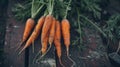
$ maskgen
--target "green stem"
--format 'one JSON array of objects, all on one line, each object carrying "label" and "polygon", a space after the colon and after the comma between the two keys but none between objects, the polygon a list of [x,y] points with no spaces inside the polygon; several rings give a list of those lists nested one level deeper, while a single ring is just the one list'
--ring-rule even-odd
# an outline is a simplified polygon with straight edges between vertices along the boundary
[{"label": "green stem", "polygon": [[75,45],[78,41],[80,38],[78,38],[71,44]]},{"label": "green stem", "polygon": [[37,13],[32,14],[32,18],[35,18],[40,11],[44,5],[45,4],[41,5],[40,8],[35,12]]},{"label": "green stem", "polygon": [[103,34],[104,37],[106,37],[106,34],[95,24],[90,20],[84,16],[83,15],[79,15],[82,17],[93,25],[99,32]]},{"label": "green stem", "polygon": [[46,16],[48,14],[48,10],[45,10],[44,15],[42,16]]},{"label": "green stem", "polygon": [[[32,1],[32,8],[31,8],[31,18],[33,18],[34,19],[38,14],[44,5],[46,4],[44,2],[41,2],[39,1],[40,3],[37,5],[40,6],[39,8],[37,9],[37,11],[34,13],[34,9],[35,7],[34,7],[35,0]],[[42,4],[42,5],[41,4]],[[41,6],[40,5],[41,5]]]},{"label": "green stem", "polygon": [[77,9],[78,17],[78,25],[79,29],[80,33],[79,31],[80,35],[79,33],[80,39],[80,45],[82,42],[82,37],[81,33],[82,35],[81,25],[79,20],[80,16],[78,15],[80,15],[78,10]]},{"label": "green stem", "polygon": [[48,6],[47,6],[49,14],[51,15],[53,11],[54,5],[54,0],[49,0]]},{"label": "green stem", "polygon": [[70,5],[70,4],[72,0],[69,0],[69,2],[66,8],[65,14],[64,18],[68,17],[67,16]]},{"label": "green stem", "polygon": [[34,0],[32,0],[32,4],[31,11],[31,17],[33,17],[33,10]]},{"label": "green stem", "polygon": [[54,0],[52,0],[52,3],[51,6],[52,4],[51,8],[52,6],[51,15],[53,13],[54,5]]}]

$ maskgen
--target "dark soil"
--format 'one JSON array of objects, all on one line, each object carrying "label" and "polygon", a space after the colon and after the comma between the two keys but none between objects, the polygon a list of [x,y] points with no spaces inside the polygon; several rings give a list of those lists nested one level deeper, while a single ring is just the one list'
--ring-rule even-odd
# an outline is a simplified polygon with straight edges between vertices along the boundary
[{"label": "dark soil", "polygon": [[6,26],[6,20],[7,14],[6,16],[7,8],[8,0],[0,0],[0,67],[3,67],[4,63],[3,65],[4,55],[4,51],[3,53],[4,47],[3,49],[4,45],[5,38]]}]

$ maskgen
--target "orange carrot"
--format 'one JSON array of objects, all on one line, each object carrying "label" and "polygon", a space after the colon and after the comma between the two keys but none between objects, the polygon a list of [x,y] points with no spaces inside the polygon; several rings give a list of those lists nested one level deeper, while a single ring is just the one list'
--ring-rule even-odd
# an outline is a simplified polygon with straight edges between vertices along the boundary
[{"label": "orange carrot", "polygon": [[67,55],[69,55],[69,51],[70,41],[70,25],[68,20],[67,19],[63,19],[61,23],[62,29],[62,33],[64,41],[64,43],[66,47],[67,53]]},{"label": "orange carrot", "polygon": [[41,36],[41,44],[43,40],[47,35],[47,34],[49,31],[52,24],[53,17],[51,15],[47,15],[45,19],[44,25],[43,26]]},{"label": "orange carrot", "polygon": [[45,20],[45,16],[42,16],[38,21],[38,22],[34,30],[29,38],[26,43],[22,50],[19,52],[19,54],[29,46],[33,43],[34,43],[35,39],[37,38],[40,33],[40,31],[43,25]]},{"label": "orange carrot", "polygon": [[56,20],[57,19],[53,18],[52,25],[50,29],[49,38],[49,44],[51,45],[54,39],[55,31],[55,26]]},{"label": "orange carrot", "polygon": [[69,56],[69,52],[70,40],[70,24],[68,20],[67,19],[63,19],[61,23],[62,29],[62,33],[64,41],[64,45],[66,46],[67,56],[73,63],[74,66],[75,64],[75,63]]},{"label": "orange carrot", "polygon": [[[48,38],[50,46],[49,47],[46,52],[46,53],[43,54],[42,52],[42,56],[45,56],[52,46],[52,43],[54,39],[55,31],[55,22],[56,22],[55,18],[53,18],[51,26],[49,31],[48,32],[47,36],[49,39]],[[48,35],[49,33],[49,37]],[[45,40],[46,40],[46,39],[45,38]]]},{"label": "orange carrot", "polygon": [[24,30],[23,37],[20,43],[20,44],[16,50],[19,49],[22,44],[26,41],[30,34],[35,24],[35,23],[34,19],[30,18],[26,21],[25,29]]},{"label": "orange carrot", "polygon": [[28,40],[27,39],[30,34],[30,33],[32,30],[35,24],[35,21],[31,18],[29,18],[26,23],[25,29],[24,32],[22,41]]},{"label": "orange carrot", "polygon": [[56,28],[54,41],[55,46],[57,53],[57,55],[59,59],[60,64],[64,67],[66,67],[62,64],[61,57],[61,42],[60,44],[61,38],[61,33],[60,22],[58,20],[56,23]]},{"label": "orange carrot", "polygon": [[[47,15],[45,19],[45,21],[43,25],[41,36],[41,40],[42,48],[41,49],[37,54],[35,58],[40,54],[41,51],[42,53],[41,57],[36,60],[37,63],[41,58],[45,56],[47,52],[48,51],[46,47],[47,43],[48,40],[46,40],[48,37],[49,31],[50,33],[50,27],[51,29],[53,19],[52,15]],[[47,51],[46,52],[46,50],[47,50]]]}]

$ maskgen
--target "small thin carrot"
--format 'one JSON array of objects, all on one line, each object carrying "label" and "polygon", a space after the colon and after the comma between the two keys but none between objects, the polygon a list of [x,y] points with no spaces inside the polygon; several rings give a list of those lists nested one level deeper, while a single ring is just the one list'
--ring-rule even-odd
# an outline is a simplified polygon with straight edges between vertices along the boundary
[{"label": "small thin carrot", "polygon": [[61,57],[61,42],[60,44],[61,38],[61,31],[60,22],[58,20],[56,23],[56,29],[55,34],[54,43],[57,53],[57,55],[59,59],[60,64],[64,67],[66,67],[62,64]]},{"label": "small thin carrot", "polygon": [[35,24],[35,23],[34,19],[30,18],[28,19],[27,19],[24,31],[22,40],[21,40],[17,49],[16,50],[20,48],[20,47],[28,38]]},{"label": "small thin carrot", "polygon": [[67,56],[73,63],[72,67],[73,66],[75,65],[75,63],[69,56],[69,52],[70,40],[70,24],[68,20],[67,19],[63,19],[61,23],[62,29],[62,33],[64,41],[64,45],[66,46]]},{"label": "small thin carrot", "polygon": [[34,43],[35,39],[37,38],[40,33],[40,31],[43,25],[45,20],[45,16],[42,16],[38,21],[37,25],[36,25],[34,30],[29,38],[26,43],[22,50],[19,52],[19,54],[29,46]]}]

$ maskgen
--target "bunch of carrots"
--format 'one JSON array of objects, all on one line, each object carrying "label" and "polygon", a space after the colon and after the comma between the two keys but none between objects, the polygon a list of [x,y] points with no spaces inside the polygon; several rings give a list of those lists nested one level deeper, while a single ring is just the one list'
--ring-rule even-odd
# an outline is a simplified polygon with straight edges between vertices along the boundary
[{"label": "bunch of carrots", "polygon": [[[68,20],[67,19],[63,19],[60,24],[60,21],[56,19],[51,15],[47,15],[45,16],[40,17],[36,25],[36,27],[35,25],[35,21],[31,18],[29,18],[26,22],[25,29],[24,31],[22,40],[19,46],[20,46],[25,42],[26,42],[25,44],[19,53],[20,54],[27,48],[32,44],[34,44],[35,39],[36,40],[40,33],[41,33],[41,43],[42,47],[40,51],[42,53],[41,57],[42,57],[48,52],[52,45],[54,43],[57,53],[58,59],[59,57],[60,64],[64,67],[64,66],[61,61],[61,34],[63,37],[65,47],[66,45],[67,56],[69,56],[69,52],[70,40],[70,24]],[[50,47],[49,48],[47,47],[49,43]],[[32,32],[33,27],[34,28],[34,29]],[[34,27],[35,26],[35,29]],[[41,31],[43,32],[40,32]]]},{"label": "bunch of carrots", "polygon": [[[19,53],[20,54],[27,48],[31,45],[34,45],[35,40],[37,39],[41,32],[41,44],[42,46],[40,50],[36,56],[36,57],[41,53],[42,55],[35,61],[38,61],[47,54],[47,53],[50,49],[53,43],[56,49],[57,55],[59,59],[59,61],[61,65],[61,66],[66,67],[62,64],[61,57],[61,37],[63,37],[64,43],[64,44],[66,47],[67,56],[73,63],[74,66],[75,62],[69,57],[69,53],[70,39],[70,23],[68,19],[66,19],[67,13],[68,10],[64,11],[66,12],[66,14],[64,18],[61,22],[52,15],[54,6],[54,0],[49,0],[47,7],[47,11],[48,11],[47,15],[41,16],[38,20],[36,25],[35,26],[35,21],[34,19],[42,7],[42,6],[38,9],[37,13],[33,11],[32,10],[31,16],[32,14],[31,18],[27,19],[23,35],[21,42],[19,43],[19,47],[15,50],[18,50],[25,42],[25,44],[22,48]],[[33,0],[32,7],[34,7],[34,5],[33,5],[35,1],[36,0]]]}]

